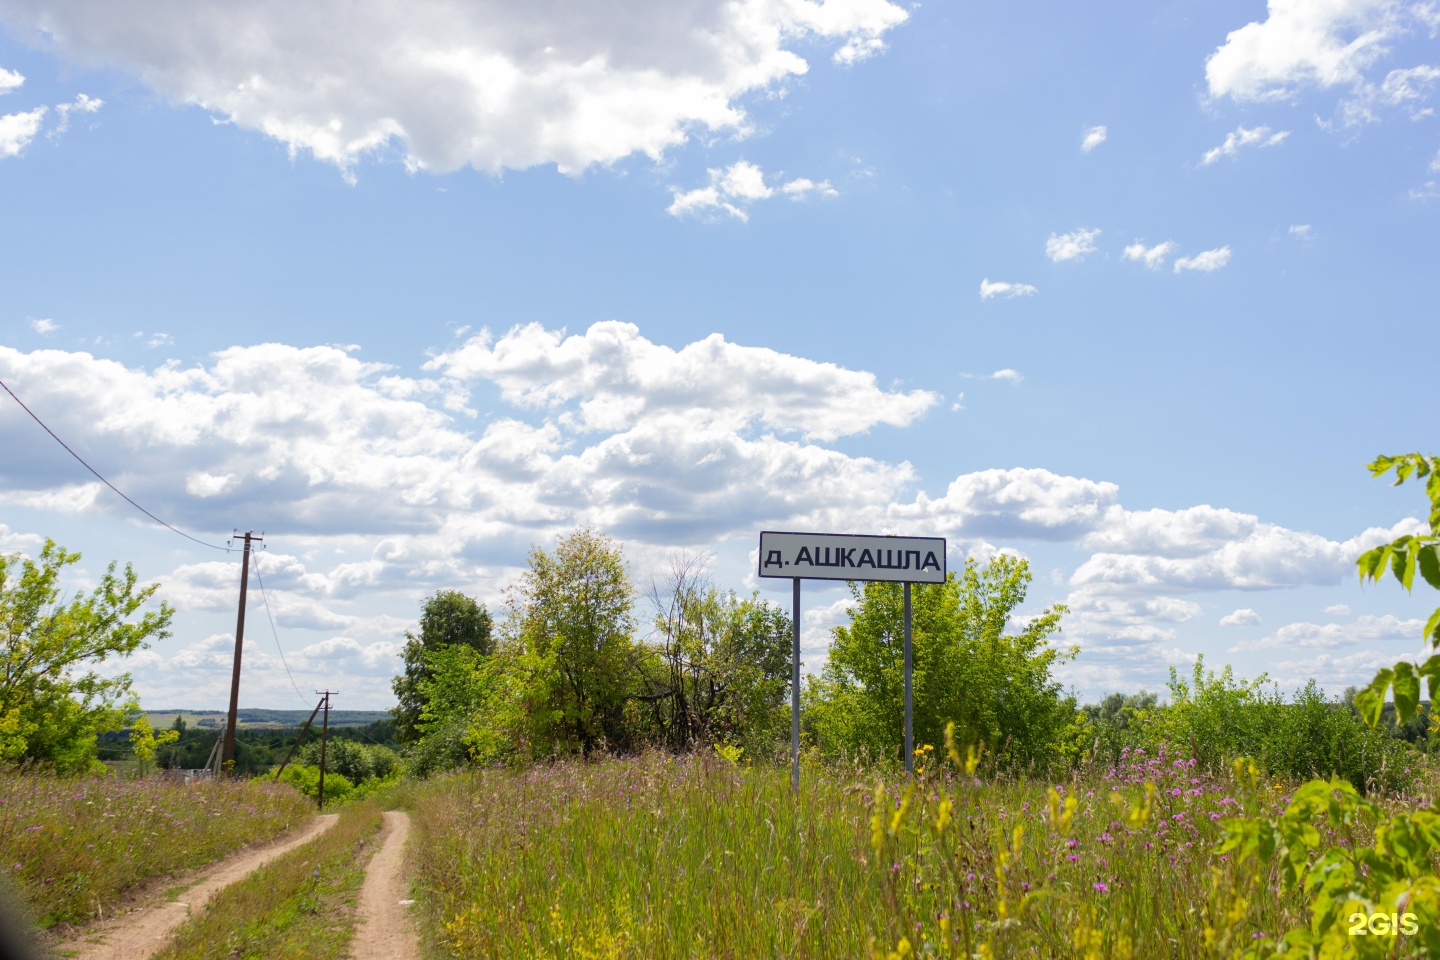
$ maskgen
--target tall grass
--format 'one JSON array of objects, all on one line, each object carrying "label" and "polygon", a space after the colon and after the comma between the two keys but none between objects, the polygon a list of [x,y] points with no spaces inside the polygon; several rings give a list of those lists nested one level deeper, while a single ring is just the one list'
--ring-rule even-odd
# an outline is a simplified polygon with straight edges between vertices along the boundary
[{"label": "tall grass", "polygon": [[56,777],[48,774],[0,772],[0,867],[43,929],[102,915],[129,890],[148,880],[167,879],[180,871],[205,865],[237,849],[285,833],[313,814],[311,804],[287,786],[228,780],[197,781],[187,784],[165,779],[137,779],[108,776]]},{"label": "tall grass", "polygon": [[[988,949],[995,956],[1092,957],[1200,957],[1215,868],[1226,864],[1212,852],[1222,817],[1277,813],[1288,801],[1286,785],[1200,772],[1191,761],[1137,753],[1114,767],[1094,767],[1058,784],[977,778],[938,766],[918,779],[912,793],[899,783],[877,783],[867,771],[812,768],[794,797],[786,768],[734,766],[711,758],[660,756],[457,774],[428,783],[415,791],[417,877],[427,938],[454,957],[860,957],[914,951],[943,957]],[[1304,902],[1279,894],[1273,884],[1260,892],[1252,922],[1281,929],[1303,918]]]}]

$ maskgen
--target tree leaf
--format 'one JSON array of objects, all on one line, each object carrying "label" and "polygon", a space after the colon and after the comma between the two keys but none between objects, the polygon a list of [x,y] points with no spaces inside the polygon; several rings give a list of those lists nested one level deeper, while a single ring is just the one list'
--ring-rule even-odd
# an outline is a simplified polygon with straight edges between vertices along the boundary
[{"label": "tree leaf", "polygon": [[1419,678],[1414,664],[1402,661],[1396,664],[1393,673],[1394,700],[1399,721],[1404,723],[1414,716],[1419,700]]},{"label": "tree leaf", "polygon": [[1363,553],[1356,562],[1361,581],[1378,579],[1379,571],[1383,570],[1382,561],[1386,546],[1379,546]]},{"label": "tree leaf", "polygon": [[1400,561],[1400,555],[1396,553],[1397,565],[1403,568],[1403,572],[1397,574],[1407,591],[1412,590],[1420,548],[1419,544],[1413,537],[1408,539],[1403,548],[1403,562]]},{"label": "tree leaf", "polygon": [[1433,646],[1440,646],[1440,608],[1437,608],[1432,614],[1425,625],[1423,638]]},{"label": "tree leaf", "polygon": [[1394,670],[1386,668],[1378,672],[1371,684],[1357,692],[1354,699],[1355,706],[1367,725],[1373,727],[1378,723],[1384,703],[1384,695],[1394,676]]},{"label": "tree leaf", "polygon": [[1423,579],[1435,589],[1440,590],[1440,544],[1432,543],[1421,545],[1417,551],[1418,557],[1418,569]]}]

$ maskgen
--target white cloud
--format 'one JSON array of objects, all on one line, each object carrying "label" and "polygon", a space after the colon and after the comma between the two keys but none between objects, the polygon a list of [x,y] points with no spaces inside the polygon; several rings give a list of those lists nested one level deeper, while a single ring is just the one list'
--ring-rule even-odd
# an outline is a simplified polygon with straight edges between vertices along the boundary
[{"label": "white cloud", "polygon": [[1420,647],[1424,621],[1417,619],[1402,620],[1392,615],[1387,614],[1382,616],[1363,616],[1350,623],[1317,624],[1309,622],[1291,623],[1256,641],[1235,646],[1232,651],[1278,649],[1324,649],[1371,641],[1383,641],[1404,645],[1407,650]]},{"label": "white cloud", "polygon": [[1340,603],[1324,606],[1322,612],[1330,616],[1348,616],[1351,612],[1351,608],[1346,604]]},{"label": "white cloud", "polygon": [[1249,129],[1241,125],[1227,135],[1222,144],[1207,151],[1203,156],[1201,161],[1202,165],[1209,165],[1224,157],[1235,157],[1242,148],[1251,147],[1263,148],[1278,145],[1290,135],[1289,131],[1272,132],[1269,126],[1263,125]]},{"label": "white cloud", "polygon": [[0,68],[0,95],[4,95],[18,88],[23,85],[25,79],[23,75],[15,71],[11,71],[4,68]]},{"label": "white cloud", "polygon": [[1410,200],[1427,201],[1433,199],[1440,198],[1440,182],[1434,181],[1428,181],[1421,186],[1409,189],[1408,196]]},{"label": "white cloud", "polygon": [[1255,610],[1247,608],[1240,608],[1225,616],[1220,619],[1219,625],[1223,627],[1238,626],[1251,626],[1259,624],[1262,620]]},{"label": "white cloud", "polygon": [[1360,81],[1364,70],[1386,52],[1386,42],[1402,30],[1402,7],[1394,0],[1328,0],[1314,3],[1301,0],[1269,0],[1267,20],[1250,23],[1228,34],[1226,40],[1205,63],[1209,94],[1243,100],[1284,99],[1305,85],[1328,87]]},{"label": "white cloud", "polygon": [[1191,257],[1182,257],[1175,259],[1173,270],[1177,273],[1185,271],[1213,272],[1225,266],[1231,258],[1231,251],[1227,244],[1221,247],[1202,252]]},{"label": "white cloud", "polygon": [[167,5],[163,15],[141,0],[55,4],[40,0],[2,0],[0,12],[13,31],[34,30],[73,62],[125,68],[177,103],[193,104],[348,170],[366,154],[396,145],[410,167],[446,172],[467,165],[489,172],[552,163],[568,174],[638,153],[657,158],[698,131],[745,134],[750,125],[740,100],[809,70],[798,50],[838,43],[837,62],[852,63],[883,50],[883,36],[909,15],[887,0],[702,0],[689,4],[611,0],[561,7],[494,0],[415,0],[400,10],[380,0],[320,0],[306,5],[270,0],[239,7],[214,1]]},{"label": "white cloud", "polygon": [[1311,233],[1311,225],[1307,224],[1299,224],[1290,226],[1288,231],[1290,235],[1295,236],[1303,240],[1309,240]]},{"label": "white cloud", "polygon": [[980,287],[980,299],[984,300],[996,297],[1009,298],[1020,296],[1029,296],[1037,294],[1039,289],[1030,284],[1005,282],[1001,281],[992,282],[983,278]]},{"label": "white cloud", "polygon": [[1126,246],[1122,252],[1125,259],[1141,262],[1149,269],[1159,269],[1177,245],[1172,241],[1165,241],[1147,248],[1143,241],[1138,240],[1134,243]]},{"label": "white cloud", "polygon": [[57,138],[69,129],[70,116],[71,112],[86,113],[96,113],[103,105],[104,101],[81,93],[74,102],[56,105],[55,110],[59,117],[59,121],[47,136]]},{"label": "white cloud", "polygon": [[1081,151],[1087,153],[1107,140],[1107,128],[1103,125],[1097,125],[1086,130],[1081,145]]},{"label": "white cloud", "polygon": [[1082,228],[1070,233],[1061,235],[1052,233],[1046,244],[1046,254],[1054,262],[1059,262],[1082,258],[1096,250],[1095,240],[1102,230]]},{"label": "white cloud", "polygon": [[[686,191],[672,187],[674,199],[666,211],[674,216],[720,212],[747,222],[748,215],[744,205],[776,196],[776,189],[766,184],[764,172],[757,165],[741,160],[724,169],[708,169],[709,182],[707,186]],[[839,194],[827,181],[815,182],[806,178],[798,178],[787,182],[779,188],[781,194],[797,200],[813,195],[832,197]]]},{"label": "white cloud", "polygon": [[1021,382],[1024,378],[1018,371],[1010,368],[1006,368],[994,372],[990,378],[994,380],[1001,380],[1016,383]]},{"label": "white cloud", "polygon": [[797,200],[813,195],[828,197],[834,197],[839,195],[828,180],[816,182],[804,177],[785,182],[780,189],[783,194]]},{"label": "white cloud", "polygon": [[1391,70],[1379,84],[1364,82],[1357,84],[1354,95],[1339,103],[1338,114],[1342,127],[1353,128],[1376,122],[1380,119],[1379,110],[1405,108],[1414,121],[1434,114],[1433,108],[1422,105],[1429,97],[1440,76],[1440,68],[1429,65],[1420,65],[1415,67]]},{"label": "white cloud", "polygon": [[43,105],[30,111],[0,116],[0,158],[17,156],[33,140],[40,128],[47,110]]},{"label": "white cloud", "polygon": [[33,330],[39,334],[46,335],[58,329],[58,325],[52,319],[39,318],[41,319],[31,319],[29,323]]}]

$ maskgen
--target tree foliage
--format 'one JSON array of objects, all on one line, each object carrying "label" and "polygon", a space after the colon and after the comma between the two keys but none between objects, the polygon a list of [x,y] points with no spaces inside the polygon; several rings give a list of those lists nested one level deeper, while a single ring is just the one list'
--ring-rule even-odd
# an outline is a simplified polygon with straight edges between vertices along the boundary
[{"label": "tree foliage", "polygon": [[[912,587],[914,732],[916,745],[941,743],[947,722],[955,721],[955,736],[963,743],[982,743],[1014,764],[1049,763],[1076,709],[1049,674],[1052,668],[1074,654],[1050,646],[1049,637],[1060,630],[1061,604],[1024,620],[1017,632],[1005,633],[1012,616],[1024,601],[1031,576],[1026,560],[1001,553],[982,567],[972,558],[958,577],[952,571],[944,584],[916,584]],[[836,628],[828,664],[807,690],[808,723],[822,749],[859,751],[898,759],[903,743],[903,605],[901,584],[872,582],[850,585],[856,605],[850,612],[850,626]]]},{"label": "tree foliage", "polygon": [[784,610],[753,595],[742,600],[733,592],[721,592],[705,577],[703,557],[673,557],[668,579],[651,587],[655,631],[650,646],[655,653],[655,668],[645,674],[645,694],[638,699],[650,703],[657,738],[671,749],[683,752],[699,744],[725,742],[757,753],[789,725],[785,706],[791,667],[791,619]]},{"label": "tree foliage", "polygon": [[[1414,453],[1398,456],[1381,456],[1368,465],[1373,477],[1383,476],[1394,470],[1397,487],[1410,479],[1423,480],[1430,504],[1428,535],[1406,535],[1364,553],[1356,562],[1361,582],[1380,582],[1388,571],[1409,591],[1413,586],[1417,575],[1434,589],[1440,590],[1440,458]],[[1402,724],[1416,714],[1420,701],[1420,680],[1426,680],[1428,697],[1433,701],[1440,684],[1440,652],[1420,664],[1403,661],[1380,671],[1369,685],[1356,693],[1355,704],[1370,725],[1375,725],[1379,720],[1387,691],[1393,689],[1396,712]],[[1433,649],[1440,648],[1440,607],[1436,608],[1424,626],[1423,641]]]},{"label": "tree foliage", "polygon": [[418,725],[425,706],[424,684],[432,676],[427,657],[434,652],[455,646],[465,647],[484,657],[493,650],[493,621],[487,609],[472,598],[456,590],[443,590],[424,601],[420,620],[419,636],[407,631],[403,654],[403,672],[391,680],[398,702],[393,711],[396,718],[396,736],[402,742],[414,742],[420,735]]},{"label": "tree foliage", "polygon": [[634,593],[620,548],[610,538],[586,528],[558,540],[554,551],[532,548],[527,568],[509,597],[509,625],[526,678],[524,697],[530,724],[530,741],[539,752],[548,752],[548,745],[589,753],[603,742],[619,749],[632,744],[624,710],[643,653],[634,644]]},{"label": "tree foliage", "polygon": [[61,571],[81,559],[47,539],[37,561],[16,554],[0,555],[0,752],[0,762],[36,761],[51,764],[59,771],[76,771],[96,766],[96,740],[98,733],[122,729],[138,706],[131,693],[131,677],[127,672],[107,677],[95,668],[108,660],[125,657],[146,646],[149,639],[166,637],[173,612],[168,605],[140,613],[160,585],[138,586],[138,577],[129,564],[118,575],[113,561],[93,591],[62,599]]}]

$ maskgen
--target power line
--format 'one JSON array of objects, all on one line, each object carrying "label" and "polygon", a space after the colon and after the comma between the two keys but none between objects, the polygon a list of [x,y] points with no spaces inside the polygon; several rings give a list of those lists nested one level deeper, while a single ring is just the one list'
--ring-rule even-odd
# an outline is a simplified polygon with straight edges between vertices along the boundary
[{"label": "power line", "polygon": [[258,554],[253,557],[255,573],[270,624],[275,643],[285,670],[295,691],[303,702],[307,702],[294,680],[284,656],[278,637],[273,618],[268,603],[268,598],[259,569]]},{"label": "power line", "polygon": [[58,443],[90,472],[109,488],[132,506],[160,525],[200,545],[229,553],[231,548],[206,542],[184,532],[157,517],[127,496],[91,466],[62,440],[1,380],[0,386]]}]

